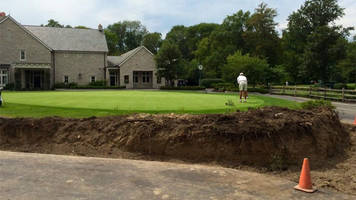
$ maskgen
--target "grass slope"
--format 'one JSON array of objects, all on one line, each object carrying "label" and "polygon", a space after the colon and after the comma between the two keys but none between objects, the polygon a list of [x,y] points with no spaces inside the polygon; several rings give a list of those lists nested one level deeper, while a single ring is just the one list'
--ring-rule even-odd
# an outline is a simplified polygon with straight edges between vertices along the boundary
[{"label": "grass slope", "polygon": [[[195,92],[155,91],[134,91],[125,90],[121,91],[61,91],[39,92],[3,92],[3,98],[5,102],[2,108],[0,108],[0,116],[17,117],[43,117],[47,116],[78,117],[103,116],[136,113],[190,113],[194,114],[213,113],[221,113],[232,112],[238,109],[243,111],[249,108],[255,108],[265,106],[280,106],[292,108],[298,108],[299,104],[290,101],[255,95],[250,95],[247,103],[238,103],[237,95],[229,94],[207,94]],[[234,105],[230,106],[226,105],[227,101],[232,101]]]}]

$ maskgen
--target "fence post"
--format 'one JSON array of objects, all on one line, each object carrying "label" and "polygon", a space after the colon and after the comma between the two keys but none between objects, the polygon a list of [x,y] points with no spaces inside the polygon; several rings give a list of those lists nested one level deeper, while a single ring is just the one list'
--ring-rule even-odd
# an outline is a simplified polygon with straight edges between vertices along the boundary
[{"label": "fence post", "polygon": [[282,86],[282,94],[286,93],[285,92],[285,86]]},{"label": "fence post", "polygon": [[269,87],[269,94],[272,94],[272,84],[270,84]]},{"label": "fence post", "polygon": [[344,88],[342,88],[342,102],[344,102]]},{"label": "fence post", "polygon": [[326,88],[324,88],[324,100],[326,100]]},{"label": "fence post", "polygon": [[295,85],[294,90],[294,96],[296,96],[297,86],[298,85]]},{"label": "fence post", "polygon": [[312,91],[312,86],[309,86],[309,97],[311,97]]}]

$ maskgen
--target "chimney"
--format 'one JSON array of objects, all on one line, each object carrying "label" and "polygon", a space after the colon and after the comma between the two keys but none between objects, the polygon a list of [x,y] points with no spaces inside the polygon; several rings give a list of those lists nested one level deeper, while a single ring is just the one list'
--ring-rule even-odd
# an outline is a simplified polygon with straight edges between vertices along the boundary
[{"label": "chimney", "polygon": [[0,17],[5,17],[6,15],[6,13],[4,12],[0,12]]},{"label": "chimney", "polygon": [[103,27],[100,23],[98,26],[98,30],[101,32],[103,32]]}]

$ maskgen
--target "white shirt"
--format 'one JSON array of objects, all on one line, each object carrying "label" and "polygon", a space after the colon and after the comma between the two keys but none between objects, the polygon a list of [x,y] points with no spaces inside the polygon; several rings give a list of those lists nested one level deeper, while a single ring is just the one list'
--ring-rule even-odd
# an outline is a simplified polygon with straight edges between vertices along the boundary
[{"label": "white shirt", "polygon": [[241,75],[237,78],[238,85],[239,84],[240,85],[242,83],[246,83],[247,85],[247,78],[245,76]]}]

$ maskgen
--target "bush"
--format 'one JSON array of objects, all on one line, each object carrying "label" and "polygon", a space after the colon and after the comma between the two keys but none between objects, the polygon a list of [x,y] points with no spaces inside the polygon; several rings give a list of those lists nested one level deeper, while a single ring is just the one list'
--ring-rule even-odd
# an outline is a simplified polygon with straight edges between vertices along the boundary
[{"label": "bush", "polygon": [[94,81],[96,82],[92,82],[88,85],[93,86],[106,86],[106,81]]},{"label": "bush", "polygon": [[63,83],[56,83],[54,87],[59,89],[70,88],[78,86],[76,85],[78,84],[73,82],[71,83],[67,83],[69,84]]},{"label": "bush", "polygon": [[97,86],[87,85],[85,86],[71,86],[70,89],[124,89],[127,87],[125,86]]},{"label": "bush", "polygon": [[353,83],[349,83],[345,86],[347,86],[347,89],[354,90],[356,89],[356,83],[351,84]]},{"label": "bush", "polygon": [[11,84],[7,84],[4,88],[4,90],[14,90],[15,88],[15,84],[13,83],[9,83]]},{"label": "bush", "polygon": [[168,86],[161,86],[160,89],[163,90],[204,90],[205,88],[206,87],[194,86],[182,86],[178,87]]},{"label": "bush", "polygon": [[301,105],[303,109],[313,109],[322,107],[326,107],[331,109],[335,109],[335,105],[334,107],[330,101],[320,100],[310,100],[312,101],[303,102]]},{"label": "bush", "polygon": [[334,89],[340,89],[345,88],[346,90],[347,86],[345,83],[335,83],[333,86]]},{"label": "bush", "polygon": [[214,86],[212,85],[219,83],[223,83],[223,80],[221,79],[202,79],[200,83],[202,87],[209,88],[213,88]]}]

